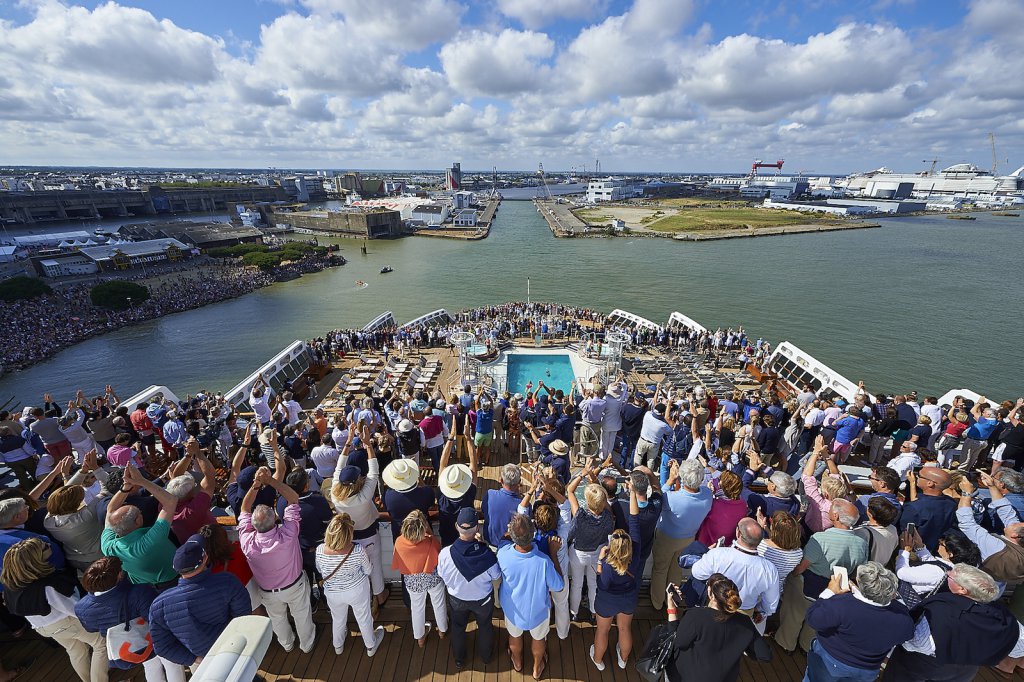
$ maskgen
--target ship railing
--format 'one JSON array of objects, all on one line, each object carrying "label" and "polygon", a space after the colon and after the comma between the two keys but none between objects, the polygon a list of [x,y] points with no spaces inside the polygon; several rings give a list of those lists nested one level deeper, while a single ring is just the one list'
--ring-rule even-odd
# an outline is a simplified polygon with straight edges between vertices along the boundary
[{"label": "ship railing", "polygon": [[159,385],[151,385],[142,391],[128,398],[121,401],[121,404],[128,406],[132,409],[137,405],[143,402],[150,403],[160,398],[177,403],[181,401],[167,386]]},{"label": "ship railing", "polygon": [[395,327],[397,324],[392,312],[390,311],[386,311],[376,317],[363,328],[363,331],[370,332],[383,328]]},{"label": "ship railing", "polygon": [[655,323],[648,319],[621,309],[615,309],[607,317],[608,324],[614,327],[625,327],[630,329],[639,328],[644,328],[659,332],[663,331],[663,327]]},{"label": "ship railing", "polygon": [[274,392],[280,393],[283,389],[285,380],[293,381],[308,369],[311,359],[305,341],[296,340],[226,393],[225,398],[228,404],[240,411],[249,411],[250,407],[248,403],[252,386],[258,377],[262,374]]},{"label": "ship railing", "polygon": [[422,316],[416,318],[402,325],[402,329],[413,327],[449,324],[454,321],[452,317],[446,310],[442,308]]},{"label": "ship railing", "polygon": [[684,327],[692,332],[703,333],[708,333],[707,329],[689,317],[676,311],[671,313],[667,324],[667,328],[672,329],[678,326]]},{"label": "ship railing", "polygon": [[777,346],[766,364],[765,369],[777,375],[794,390],[798,392],[802,384],[810,384],[816,391],[823,390],[830,391],[851,402],[858,391],[858,385],[853,382],[788,341],[783,341]]}]

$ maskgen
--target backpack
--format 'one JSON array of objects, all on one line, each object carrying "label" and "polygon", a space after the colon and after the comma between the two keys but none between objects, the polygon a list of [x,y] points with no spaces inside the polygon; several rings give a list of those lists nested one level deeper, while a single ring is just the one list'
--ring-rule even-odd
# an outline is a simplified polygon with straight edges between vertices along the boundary
[{"label": "backpack", "polygon": [[[928,593],[922,595],[917,592],[910,583],[900,578],[898,581],[897,591],[901,599],[908,609],[912,609],[926,599],[940,592],[948,591],[948,585],[945,579],[940,580]],[[939,561],[923,561],[921,565],[930,565],[938,567],[944,571],[949,570],[949,565]]]},{"label": "backpack", "polygon": [[154,652],[149,624],[145,618],[141,616],[131,619],[124,616],[127,609],[127,594],[122,606],[123,624],[109,628],[106,634],[106,642],[108,659],[112,661],[122,661],[133,664],[140,664],[153,656]]}]

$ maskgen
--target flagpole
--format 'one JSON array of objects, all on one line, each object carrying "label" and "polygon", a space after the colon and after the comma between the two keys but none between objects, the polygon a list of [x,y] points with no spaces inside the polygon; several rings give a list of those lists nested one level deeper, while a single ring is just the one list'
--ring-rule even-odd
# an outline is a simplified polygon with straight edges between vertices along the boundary
[{"label": "flagpole", "polygon": [[528,305],[530,302],[530,279],[528,276],[527,283],[527,299]]}]

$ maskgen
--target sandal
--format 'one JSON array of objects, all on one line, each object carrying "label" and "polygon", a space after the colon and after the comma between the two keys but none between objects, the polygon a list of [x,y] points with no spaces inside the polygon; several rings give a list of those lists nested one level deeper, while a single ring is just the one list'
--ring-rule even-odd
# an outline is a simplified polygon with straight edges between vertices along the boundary
[{"label": "sandal", "polygon": [[548,661],[548,656],[545,652],[545,654],[541,661],[542,664],[539,673],[535,673],[532,677],[536,680],[542,680],[545,672]]},{"label": "sandal", "polygon": [[522,673],[522,664],[519,665],[519,667],[516,667],[510,646],[507,650],[513,669],[518,673]]}]

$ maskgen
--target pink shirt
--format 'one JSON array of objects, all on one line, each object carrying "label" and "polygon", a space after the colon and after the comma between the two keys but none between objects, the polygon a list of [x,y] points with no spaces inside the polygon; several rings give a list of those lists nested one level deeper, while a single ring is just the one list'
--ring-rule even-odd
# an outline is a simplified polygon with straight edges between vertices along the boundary
[{"label": "pink shirt", "polygon": [[285,507],[282,523],[265,533],[258,533],[251,524],[251,513],[241,513],[238,518],[238,534],[242,551],[248,561],[257,584],[263,590],[279,589],[290,585],[298,579],[302,570],[302,556],[299,542],[300,508],[298,504],[292,504]]},{"label": "pink shirt", "polygon": [[[832,527],[832,522],[829,515],[832,501],[823,497],[820,491],[818,480],[812,476],[802,475],[806,495],[809,501],[804,520],[809,529],[813,532],[818,532]],[[836,475],[828,474],[832,477]]]},{"label": "pink shirt", "polygon": [[137,454],[129,446],[119,445],[115,444],[108,449],[106,455],[109,464],[120,467],[125,467],[129,462],[139,468],[143,468],[143,465]]},{"label": "pink shirt", "polygon": [[204,491],[199,490],[195,493],[194,497],[184,504],[179,503],[172,521],[172,529],[180,543],[184,543],[192,535],[198,532],[205,525],[216,522],[211,510],[211,497]]}]

